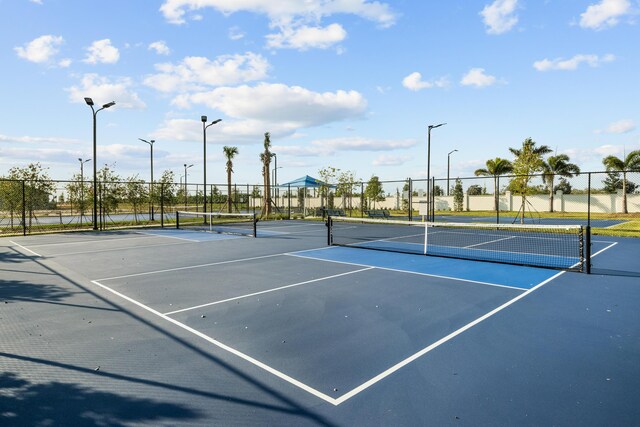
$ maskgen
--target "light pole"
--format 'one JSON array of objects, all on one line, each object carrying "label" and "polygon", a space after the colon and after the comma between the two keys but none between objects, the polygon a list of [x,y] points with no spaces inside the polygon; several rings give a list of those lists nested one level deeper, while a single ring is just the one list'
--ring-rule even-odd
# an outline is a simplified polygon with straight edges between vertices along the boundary
[{"label": "light pole", "polygon": [[84,202],[83,198],[84,192],[84,181],[83,166],[84,164],[92,160],[90,159],[83,160],[82,158],[77,158],[80,163],[81,174],[80,201],[80,226],[82,226],[83,217],[84,213]]},{"label": "light pole", "polygon": [[427,194],[428,200],[427,204],[428,210],[428,219],[432,220],[431,215],[431,190],[430,167],[430,151],[431,129],[437,128],[446,124],[447,123],[442,123],[435,125],[428,125],[428,138],[427,169]]},{"label": "light pole", "polygon": [[155,140],[148,141],[141,138],[137,138],[141,141],[147,143],[150,147],[150,173],[151,177],[150,184],[150,215],[151,221],[154,221],[153,197],[154,182],[153,177],[153,145],[155,142]]},{"label": "light pole", "polygon": [[449,183],[450,173],[450,155],[453,153],[458,151],[459,150],[455,149],[448,153],[447,168],[447,196],[451,195],[450,194],[450,187]]},{"label": "light pole", "polygon": [[207,197],[206,172],[206,130],[207,128],[220,122],[223,119],[218,119],[213,121],[208,125],[206,124],[207,120],[207,116],[201,116],[201,120],[203,125],[203,154],[204,176],[204,180],[203,185],[204,183],[203,200],[203,212],[206,212],[207,205],[206,204]]},{"label": "light pole", "polygon": [[185,210],[187,210],[188,193],[187,178],[187,170],[192,167],[193,167],[193,164],[189,165],[188,166],[185,162],[184,167],[184,183],[185,203]]},{"label": "light pole", "polygon": [[94,108],[94,103],[92,98],[86,97],[84,99],[87,105],[91,108],[93,115],[93,230],[98,230],[97,217],[97,161],[96,150],[97,146],[96,135],[96,119],[97,113],[104,109],[110,108],[111,106],[115,105],[115,101],[112,101],[104,105],[96,111]]}]

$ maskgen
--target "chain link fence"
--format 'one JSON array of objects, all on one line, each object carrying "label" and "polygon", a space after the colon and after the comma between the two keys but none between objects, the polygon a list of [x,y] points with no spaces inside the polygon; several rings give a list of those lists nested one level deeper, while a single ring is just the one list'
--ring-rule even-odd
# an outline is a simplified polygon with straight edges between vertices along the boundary
[{"label": "chain link fence", "polygon": [[37,181],[0,179],[0,236],[52,232],[57,231],[126,228],[170,225],[175,222],[175,211],[256,213],[263,219],[323,218],[327,215],[403,219],[418,221],[561,224],[566,223],[590,225],[595,233],[640,237],[640,172],[590,172],[568,177],[543,175],[521,176],[495,176],[446,179],[385,181],[353,182],[345,184],[296,187],[289,185],[272,186],[268,195],[262,185],[240,184],[208,184],[206,190],[201,184],[173,183],[148,183],[134,179],[116,182],[98,181],[95,192],[91,181]]}]

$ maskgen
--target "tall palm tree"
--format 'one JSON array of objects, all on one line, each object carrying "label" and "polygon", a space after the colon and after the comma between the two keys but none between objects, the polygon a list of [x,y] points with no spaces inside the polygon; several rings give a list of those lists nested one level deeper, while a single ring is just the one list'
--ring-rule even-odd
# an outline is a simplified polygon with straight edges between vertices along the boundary
[{"label": "tall palm tree", "polygon": [[513,171],[513,166],[509,160],[508,160],[497,157],[494,159],[490,159],[486,161],[486,168],[480,168],[475,171],[476,176],[494,176],[494,209],[498,212],[499,206],[498,176],[510,173]]},{"label": "tall palm tree", "polygon": [[580,168],[576,165],[569,162],[569,156],[565,154],[560,154],[555,156],[550,156],[547,160],[543,162],[543,179],[550,193],[550,207],[549,212],[554,212],[553,202],[554,204],[554,181],[556,175],[569,178],[573,177],[575,175],[580,173]]},{"label": "tall palm tree", "polygon": [[623,176],[623,186],[622,190],[623,196],[623,213],[628,213],[627,204],[627,172],[631,171],[636,172],[640,171],[640,150],[631,151],[623,160],[613,155],[608,156],[603,159],[603,163],[607,170],[608,171],[622,172]]},{"label": "tall palm tree", "polygon": [[226,164],[227,180],[227,202],[228,212],[231,213],[232,211],[232,198],[231,185],[233,168],[233,164],[232,160],[238,153],[238,147],[223,146],[223,152],[227,160]]},{"label": "tall palm tree", "polygon": [[271,212],[270,171],[270,165],[272,154],[270,151],[271,145],[270,136],[270,132],[265,132],[264,137],[264,143],[263,141],[264,151],[260,155],[260,159],[263,165],[262,173],[263,175],[264,189],[264,193],[263,210],[262,208],[263,215],[269,216]]},{"label": "tall palm tree", "polygon": [[520,219],[521,223],[524,223],[525,211],[527,202],[526,198],[532,189],[529,184],[534,174],[543,171],[543,167],[544,161],[542,156],[552,151],[547,145],[536,146],[536,142],[529,138],[523,141],[521,148],[509,148],[510,152],[515,156],[513,163],[513,171],[515,176],[511,181],[510,186],[512,190],[521,196],[522,201],[520,210],[521,214]]}]

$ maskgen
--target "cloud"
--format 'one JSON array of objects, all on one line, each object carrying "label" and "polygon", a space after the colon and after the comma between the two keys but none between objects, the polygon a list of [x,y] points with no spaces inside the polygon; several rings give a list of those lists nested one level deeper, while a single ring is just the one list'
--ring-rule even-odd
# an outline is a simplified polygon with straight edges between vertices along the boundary
[{"label": "cloud", "polygon": [[144,80],[144,84],[162,92],[171,92],[189,90],[203,90],[205,86],[218,86],[249,82],[266,78],[270,65],[265,58],[258,54],[248,52],[241,54],[220,56],[213,60],[203,57],[186,57],[178,64],[165,63],[154,66],[160,73],[148,76]]},{"label": "cloud", "polygon": [[628,133],[636,129],[636,125],[634,121],[630,119],[625,119],[610,123],[606,130],[595,130],[594,133],[599,134],[605,133],[614,134],[619,134]]},{"label": "cloud", "polygon": [[19,57],[31,62],[38,63],[48,63],[59,51],[58,47],[65,42],[62,36],[44,35],[35,39],[21,47],[15,47],[14,49]]},{"label": "cloud", "polygon": [[338,152],[349,151],[367,152],[390,151],[401,149],[407,149],[416,145],[417,141],[412,139],[394,140],[379,140],[360,137],[343,137],[345,138],[322,139],[313,141],[307,145],[284,146],[274,146],[274,151],[284,154],[303,157],[308,157],[333,155]]},{"label": "cloud", "polygon": [[293,1],[253,0],[240,1],[234,0],[165,0],[160,9],[166,20],[174,24],[182,24],[186,22],[185,15],[189,12],[193,12],[205,8],[213,8],[226,15],[238,12],[249,12],[268,16],[272,23],[282,23],[287,21],[300,20],[307,22],[319,22],[322,18],[336,14],[352,14],[377,23],[383,27],[388,27],[394,24],[398,16],[391,10],[388,4],[377,1],[361,0],[315,0]]},{"label": "cloud", "polygon": [[359,118],[366,112],[367,104],[365,99],[359,92],[339,90],[335,92],[315,92],[299,86],[289,86],[282,84],[273,84],[261,83],[255,86],[221,87],[211,91],[180,95],[174,99],[173,103],[180,107],[187,108],[194,104],[204,105],[219,111],[232,118],[257,120],[269,123],[289,123],[291,127],[298,127],[317,126],[341,120]]},{"label": "cloud", "polygon": [[[265,131],[269,131],[273,138],[280,138],[294,135],[296,127],[289,123],[273,123],[257,120],[232,120],[230,121],[225,119],[208,132],[208,143],[217,144],[258,144],[263,142],[263,136]],[[151,134],[153,137],[161,140],[201,142],[203,137],[202,132],[202,122],[198,119],[170,119],[163,122],[159,128]]]},{"label": "cloud", "polygon": [[119,59],[119,50],[115,47],[111,45],[110,39],[104,39],[102,40],[94,41],[91,46],[87,48],[88,52],[87,56],[83,61],[90,64],[106,63],[109,64],[117,63]]},{"label": "cloud", "polygon": [[576,70],[580,64],[585,63],[592,67],[597,67],[603,63],[611,62],[615,60],[615,56],[611,54],[608,54],[601,57],[593,54],[585,55],[587,54],[579,54],[569,59],[558,58],[551,60],[546,58],[542,60],[534,62],[533,67],[539,71],[561,70],[568,71]]},{"label": "cloud", "polygon": [[373,166],[398,166],[402,165],[408,161],[412,159],[410,156],[383,155],[382,155],[372,161]]},{"label": "cloud", "polygon": [[229,29],[228,35],[230,40],[236,41],[241,39],[245,37],[245,33],[241,31],[240,27],[234,26]]},{"label": "cloud", "polygon": [[133,84],[130,78],[124,77],[123,78],[111,79],[94,74],[85,74],[81,79],[80,84],[66,89],[69,94],[69,98],[71,102],[84,103],[84,97],[89,97],[93,99],[96,105],[101,105],[114,100],[117,108],[134,109],[143,109],[147,106],[131,88]]},{"label": "cloud", "polygon": [[488,6],[487,4],[479,14],[482,15],[484,24],[488,27],[486,32],[489,34],[502,34],[512,29],[518,23],[518,18],[515,13],[518,0],[496,0]]},{"label": "cloud", "polygon": [[580,15],[580,27],[599,30],[617,25],[619,21],[619,18],[631,12],[631,5],[629,0],[601,0],[600,2],[589,6],[585,12]]},{"label": "cloud", "polygon": [[293,26],[289,25],[281,27],[281,33],[267,35],[267,46],[271,48],[283,49],[281,48],[295,49],[303,51],[312,48],[326,49],[346,39],[347,33],[341,25],[335,23],[325,27],[300,25],[302,26]]},{"label": "cloud", "polygon": [[413,72],[407,76],[402,80],[402,85],[406,88],[413,91],[418,91],[423,89],[427,89],[435,87],[441,88],[449,86],[448,78],[444,77],[434,81],[423,81],[421,73],[417,72]]},{"label": "cloud", "polygon": [[496,77],[489,75],[485,74],[485,70],[482,68],[473,68],[463,76],[460,83],[465,86],[485,87],[490,86],[498,82],[497,81]]},{"label": "cloud", "polygon": [[0,143],[16,143],[25,144],[23,143],[32,144],[78,144],[82,142],[74,139],[55,137],[43,137],[21,136],[22,137],[9,136],[0,134]]},{"label": "cloud", "polygon": [[155,51],[157,54],[162,55],[169,55],[171,51],[164,41],[157,41],[150,44],[149,43],[148,49],[151,50]]}]

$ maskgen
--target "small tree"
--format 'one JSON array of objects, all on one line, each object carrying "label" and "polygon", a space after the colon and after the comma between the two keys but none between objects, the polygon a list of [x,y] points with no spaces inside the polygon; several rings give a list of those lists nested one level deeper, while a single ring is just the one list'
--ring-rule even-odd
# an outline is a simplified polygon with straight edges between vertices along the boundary
[{"label": "small tree", "polygon": [[233,166],[233,159],[238,153],[238,147],[223,146],[223,152],[227,160],[226,162],[227,182],[227,210],[230,214],[232,211],[231,185],[232,180]]},{"label": "small tree", "polygon": [[272,154],[270,151],[271,145],[270,136],[270,132],[265,132],[264,136],[264,140],[263,144],[264,150],[260,155],[260,159],[262,163],[262,172],[264,187],[264,198],[262,211],[264,215],[269,216],[271,212],[271,202],[270,171],[270,165]]},{"label": "small tree", "polygon": [[[607,172],[607,178],[603,181],[604,187],[604,191],[611,193],[615,193],[619,190],[623,190],[623,181],[620,177],[620,173],[616,172]],[[625,187],[626,194],[631,194],[635,192],[638,186],[632,181],[627,181]]]},{"label": "small tree", "polygon": [[454,186],[453,193],[454,211],[463,211],[464,207],[464,193],[463,189],[462,182],[459,178],[457,178]]},{"label": "small tree", "polygon": [[508,148],[516,157],[513,163],[513,171],[516,176],[510,181],[510,189],[515,193],[520,195],[522,200],[521,211],[521,222],[524,223],[526,200],[527,196],[536,191],[529,185],[533,175],[544,170],[544,162],[542,156],[551,152],[551,150],[548,146],[544,145],[537,147],[535,141],[528,137],[522,144],[520,149]]},{"label": "small tree", "polygon": [[[24,208],[28,214],[29,218],[29,226],[32,226],[32,220],[35,216],[35,211],[39,209],[47,209],[49,205],[50,196],[56,187],[49,177],[46,171],[39,162],[36,163],[31,163],[24,168],[14,167],[9,170],[9,178],[16,180],[23,180],[25,184],[24,187],[24,195],[25,203]],[[20,205],[22,208],[22,203],[20,200]]]},{"label": "small tree", "polygon": [[332,184],[335,180],[340,170],[336,168],[328,166],[321,169],[318,172],[322,182],[320,186],[321,205],[325,205],[325,198],[330,209],[332,207],[329,202],[329,198]]},{"label": "small tree", "polygon": [[467,194],[470,196],[474,196],[481,195],[483,194],[483,190],[480,186],[476,184],[477,185],[471,185],[467,190]]},{"label": "small tree", "polygon": [[627,178],[627,172],[632,171],[636,172],[640,171],[640,150],[631,151],[623,160],[615,156],[611,155],[603,159],[603,163],[608,171],[620,172],[622,173],[623,213],[628,213],[627,204],[627,188],[628,183]]},{"label": "small tree", "polygon": [[369,207],[375,208],[376,202],[385,201],[384,189],[377,176],[373,175],[367,183],[366,189],[364,190],[364,194],[365,198],[369,200]]},{"label": "small tree", "polygon": [[480,168],[475,171],[475,176],[493,176],[494,182],[494,210],[499,211],[499,200],[498,177],[512,172],[513,170],[513,166],[510,161],[498,157],[486,161],[486,168]]},{"label": "small tree", "polygon": [[572,177],[576,174],[580,174],[580,168],[576,165],[569,162],[569,157],[565,154],[561,154],[556,156],[551,156],[542,164],[543,172],[543,179],[549,192],[550,206],[549,211],[553,213],[554,191],[554,179],[556,175],[563,177]]},{"label": "small tree", "polygon": [[143,205],[148,197],[148,192],[143,180],[136,174],[127,178],[123,190],[124,196],[130,204],[134,214],[134,221],[138,224],[138,214],[141,210]]}]

